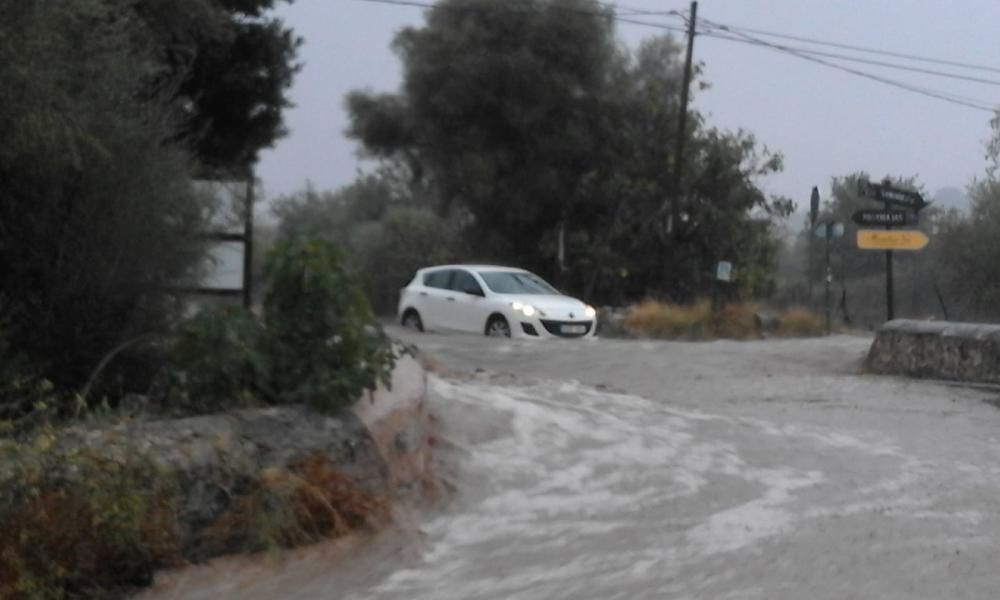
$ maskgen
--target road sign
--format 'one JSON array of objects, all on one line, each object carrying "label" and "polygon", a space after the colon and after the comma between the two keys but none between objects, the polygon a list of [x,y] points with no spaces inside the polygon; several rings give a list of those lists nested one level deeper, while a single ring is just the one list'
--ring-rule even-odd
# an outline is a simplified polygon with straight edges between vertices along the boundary
[{"label": "road sign", "polygon": [[878,226],[882,225],[891,226],[910,225],[916,223],[916,218],[914,214],[908,211],[900,210],[861,210],[856,212],[852,216],[852,221],[860,226]]},{"label": "road sign", "polygon": [[884,202],[908,208],[914,211],[919,211],[926,207],[928,204],[919,193],[908,190],[895,188],[882,184],[876,184],[868,182],[861,182],[859,189],[860,195],[870,197],[877,201]]},{"label": "road sign", "polygon": [[731,281],[732,268],[732,264],[727,261],[719,261],[717,265],[717,273],[716,275],[718,280],[727,282]]},{"label": "road sign", "polygon": [[857,230],[857,244],[859,249],[870,250],[919,250],[923,248],[929,243],[929,239],[922,231],[916,230]]},{"label": "road sign", "polygon": [[815,227],[814,232],[816,236],[821,238],[834,237],[841,237],[844,233],[844,227],[842,223],[821,223]]}]

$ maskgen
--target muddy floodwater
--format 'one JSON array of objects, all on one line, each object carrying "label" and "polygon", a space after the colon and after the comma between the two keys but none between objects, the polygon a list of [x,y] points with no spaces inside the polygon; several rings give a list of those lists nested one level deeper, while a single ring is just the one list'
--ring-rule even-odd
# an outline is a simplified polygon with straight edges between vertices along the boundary
[{"label": "muddy floodwater", "polygon": [[522,598],[527,599],[750,598],[994,598],[1000,587],[1000,411],[991,404],[1000,393],[992,390],[861,374],[861,363],[871,339],[860,337],[758,342],[668,343],[612,341],[507,342],[468,336],[423,335],[392,331],[435,356],[441,368],[430,379],[432,409],[442,423],[444,454],[457,490],[448,505],[406,515],[395,529],[374,536],[330,543],[277,556],[229,559],[164,575],[147,598],[286,598],[415,599]]}]

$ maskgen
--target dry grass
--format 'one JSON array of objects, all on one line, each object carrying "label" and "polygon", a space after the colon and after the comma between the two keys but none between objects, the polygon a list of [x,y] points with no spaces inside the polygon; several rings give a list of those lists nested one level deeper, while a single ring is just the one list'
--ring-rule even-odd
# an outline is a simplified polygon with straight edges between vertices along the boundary
[{"label": "dry grass", "polygon": [[780,316],[780,324],[777,331],[778,335],[784,337],[802,337],[819,336],[825,334],[825,322],[824,318],[804,308],[798,307],[793,307],[783,312]]},{"label": "dry grass", "polygon": [[338,537],[374,524],[387,514],[387,503],[361,490],[351,478],[337,471],[329,458],[319,454],[313,454],[286,469],[266,468],[250,490],[233,499],[226,513],[199,536],[198,545],[201,552],[210,555],[241,552],[256,552],[279,548],[289,548],[315,542],[325,538]]},{"label": "dry grass", "polygon": [[[140,458],[110,458],[87,453],[71,457],[49,453],[31,467],[22,467],[0,486],[0,599],[120,598],[132,589],[151,584],[154,570],[225,553],[243,553],[288,548],[342,535],[377,523],[389,512],[386,502],[361,490],[353,479],[337,471],[329,458],[316,453],[285,469],[268,469],[256,474],[247,473],[248,483],[243,491],[232,497],[224,514],[193,537],[186,532],[180,518],[181,494],[172,479],[157,471]],[[60,465],[74,474],[72,478],[52,480],[50,474]]]},{"label": "dry grass", "polygon": [[712,313],[710,303],[704,301],[689,305],[682,305],[646,300],[628,310],[624,323],[625,330],[632,335],[665,339],[706,339],[708,335],[707,326]]},{"label": "dry grass", "polygon": [[822,318],[802,308],[792,308],[778,315],[780,325],[766,332],[761,331],[755,315],[762,309],[754,303],[737,303],[729,304],[713,312],[711,305],[707,300],[688,305],[681,305],[650,300],[646,300],[632,307],[624,318],[624,329],[632,336],[662,339],[687,340],[734,339],[743,340],[760,338],[765,336],[790,337],[817,336],[824,334],[824,322]]},{"label": "dry grass", "polygon": [[[176,489],[143,462],[134,459],[118,460],[87,454],[69,458],[75,477],[56,485],[44,480],[44,470],[32,468],[20,469],[15,478],[6,482],[4,492],[6,507],[0,511],[0,598],[119,597],[123,589],[151,584],[153,569],[181,562]],[[54,466],[42,463],[46,470]]]},{"label": "dry grass", "polygon": [[752,339],[760,337],[760,333],[757,328],[754,316],[758,309],[756,305],[745,303],[726,305],[711,315],[711,332],[713,337],[717,338],[736,339],[741,340]]}]

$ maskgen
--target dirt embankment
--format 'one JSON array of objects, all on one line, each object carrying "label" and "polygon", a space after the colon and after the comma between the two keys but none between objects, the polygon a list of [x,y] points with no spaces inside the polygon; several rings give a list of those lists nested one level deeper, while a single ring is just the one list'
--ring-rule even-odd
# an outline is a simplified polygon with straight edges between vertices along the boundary
[{"label": "dirt embankment", "polygon": [[[19,514],[0,523],[6,538],[4,555],[17,560],[0,560],[0,590],[74,589],[95,597],[153,583],[154,571],[175,567],[174,574],[156,576],[160,580],[183,578],[184,566],[218,556],[297,546],[353,533],[377,531],[398,517],[397,504],[419,499],[429,493],[433,419],[428,410],[426,374],[416,359],[405,355],[396,366],[391,387],[366,394],[350,411],[330,416],[302,406],[286,406],[176,419],[125,422],[102,427],[78,427],[42,435],[31,447],[6,448],[0,459],[5,465],[3,481]],[[93,549],[94,561],[82,560],[76,550],[59,550],[66,543]],[[55,522],[49,516],[55,506],[64,517]],[[130,569],[128,577],[121,576],[124,563]]]}]

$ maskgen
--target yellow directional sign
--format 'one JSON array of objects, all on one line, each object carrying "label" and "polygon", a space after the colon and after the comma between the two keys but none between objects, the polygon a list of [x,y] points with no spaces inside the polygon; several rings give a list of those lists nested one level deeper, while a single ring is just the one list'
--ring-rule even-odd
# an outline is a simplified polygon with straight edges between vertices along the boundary
[{"label": "yellow directional sign", "polygon": [[872,250],[921,250],[929,243],[929,239],[922,231],[916,230],[857,230],[857,245],[859,249]]}]

